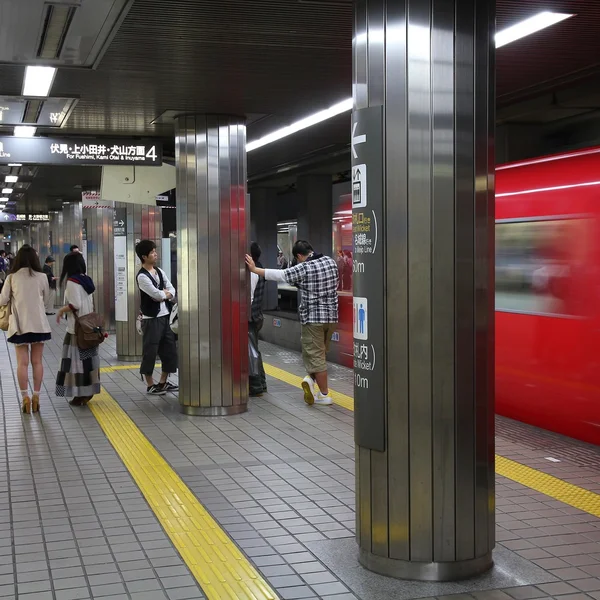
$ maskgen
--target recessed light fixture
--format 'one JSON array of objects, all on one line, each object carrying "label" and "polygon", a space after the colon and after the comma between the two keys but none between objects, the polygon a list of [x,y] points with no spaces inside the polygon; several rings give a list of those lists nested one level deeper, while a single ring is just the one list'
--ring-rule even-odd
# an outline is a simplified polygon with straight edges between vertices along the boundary
[{"label": "recessed light fixture", "polygon": [[[277,130],[247,144],[246,151],[250,152],[256,149],[279,140],[292,134],[338,115],[351,110],[353,106],[353,99],[349,98],[329,108],[302,119],[286,127]],[[496,49],[574,16],[574,14],[558,13],[543,11],[495,34]],[[366,43],[367,35],[362,33],[355,38],[358,42]]]},{"label": "recessed light fixture", "polygon": [[9,163],[8,166],[11,167],[21,167],[22,165],[22,163]]},{"label": "recessed light fixture", "polygon": [[31,137],[35,136],[36,131],[36,127],[30,126],[15,126],[14,131],[14,137]]},{"label": "recessed light fixture", "polygon": [[2,194],[9,195],[11,195],[13,193],[13,189],[11,188],[5,188],[2,190]]},{"label": "recessed light fixture", "polygon": [[353,103],[352,97],[326,109],[313,114],[287,126],[277,130],[265,136],[247,144],[246,151],[248,152],[288,136],[292,134],[343,113],[352,109]]},{"label": "recessed light fixture", "polygon": [[559,13],[545,11],[537,14],[529,18],[519,22],[514,25],[496,33],[495,37],[496,49],[520,39],[530,35],[553,25],[574,16],[573,14]]},{"label": "recessed light fixture", "polygon": [[8,183],[17,183],[18,181],[18,176],[12,175],[7,175],[5,178],[5,182]]},{"label": "recessed light fixture", "polygon": [[27,66],[25,72],[23,89],[22,96],[48,97],[56,72],[56,68],[52,67],[38,66]]}]

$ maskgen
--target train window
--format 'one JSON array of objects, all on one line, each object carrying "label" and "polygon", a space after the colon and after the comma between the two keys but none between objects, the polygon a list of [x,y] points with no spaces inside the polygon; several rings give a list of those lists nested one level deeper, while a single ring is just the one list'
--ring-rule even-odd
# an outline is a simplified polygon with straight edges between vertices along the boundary
[{"label": "train window", "polygon": [[496,264],[495,268],[496,286],[495,301],[497,311],[563,315],[579,315],[578,298],[581,291],[577,289],[585,263],[588,231],[585,218],[536,220],[514,222],[496,222]]}]

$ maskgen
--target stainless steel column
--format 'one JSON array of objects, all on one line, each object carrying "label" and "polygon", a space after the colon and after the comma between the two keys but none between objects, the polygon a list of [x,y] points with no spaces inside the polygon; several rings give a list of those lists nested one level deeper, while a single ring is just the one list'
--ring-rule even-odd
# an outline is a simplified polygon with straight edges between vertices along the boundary
[{"label": "stainless steel column", "polygon": [[[277,188],[258,188],[252,190],[250,195],[251,201],[252,238],[261,246],[262,253],[260,261],[265,268],[277,268],[277,257],[278,253],[277,242]],[[278,290],[276,282],[266,282],[263,306],[265,310],[273,310],[277,308],[278,302]]]},{"label": "stainless steel column", "polygon": [[114,209],[113,203],[104,201],[99,205],[87,206],[83,204],[82,213],[87,245],[87,271],[94,281],[96,286],[96,292],[94,296],[96,312],[104,316],[107,330],[111,333],[115,331],[115,291],[114,268],[114,242],[113,231]]},{"label": "stainless steel column", "polygon": [[136,281],[136,275],[141,265],[135,253],[135,244],[142,239],[150,239],[156,243],[159,250],[161,246],[162,230],[161,209],[153,206],[115,202],[115,210],[118,215],[121,210],[126,211],[126,234],[127,304],[127,321],[116,321],[117,351],[118,359],[131,362],[140,360],[142,355],[142,337],[136,332],[136,320],[139,313],[140,299]]},{"label": "stainless steel column", "polygon": [[494,34],[495,5],[493,0],[356,0],[353,46],[353,91],[355,104],[352,119],[354,259],[355,310],[365,310],[355,326],[355,407],[357,530],[361,564],[379,573],[400,578],[439,581],[469,577],[491,568],[494,539]]},{"label": "stainless steel column", "polygon": [[330,175],[314,175],[302,175],[297,178],[297,188],[299,199],[299,211],[297,225],[297,231],[298,239],[307,240],[317,252],[330,256],[332,252],[332,219],[333,215],[332,194],[333,181]]},{"label": "stainless steel column", "polygon": [[178,266],[180,321],[179,331],[180,385],[179,398],[182,412],[194,415],[224,415],[244,412],[247,408],[248,382],[248,342],[247,327],[249,296],[244,258],[247,247],[245,126],[243,118],[222,116],[194,116],[179,118],[176,134]]},{"label": "stainless steel column", "polygon": [[41,222],[39,223],[33,223],[29,226],[31,243],[32,246],[39,254],[42,265],[50,252],[49,243],[49,222]]},{"label": "stainless steel column", "polygon": [[81,249],[82,241],[82,206],[81,202],[68,202],[63,204],[63,236],[62,257],[68,254],[71,245],[76,245]]}]

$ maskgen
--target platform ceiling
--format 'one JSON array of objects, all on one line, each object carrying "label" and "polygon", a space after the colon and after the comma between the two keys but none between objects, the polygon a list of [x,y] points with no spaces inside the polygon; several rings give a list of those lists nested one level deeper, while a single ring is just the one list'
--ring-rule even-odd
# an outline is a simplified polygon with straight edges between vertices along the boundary
[{"label": "platform ceiling", "polygon": [[[66,64],[72,57],[58,57],[59,69],[50,95],[79,99],[65,126],[53,135],[104,136],[150,136],[163,138],[168,153],[173,149],[173,124],[168,111],[233,113],[248,116],[248,140],[351,96],[351,74],[352,0],[57,0],[57,4],[70,4],[80,10],[94,2],[97,9],[105,5],[120,13],[95,65],[74,66]],[[499,30],[543,10],[577,13],[575,17],[497,50],[497,99],[499,119],[528,120],[534,119],[555,120],[581,113],[600,100],[597,80],[600,69],[600,2],[596,0],[497,0],[497,26]],[[25,63],[17,51],[25,40],[33,48],[39,45],[40,28],[31,25],[44,0],[0,0],[0,96],[21,94]],[[349,113],[247,155],[251,178],[285,164],[342,150],[349,142]],[[42,205],[46,198],[75,199],[80,190],[72,186],[100,179],[98,169],[79,168],[81,183],[75,171],[63,178],[60,168],[38,170],[27,192],[31,206]],[[564,102],[555,94],[581,84],[589,85],[589,102],[579,96]],[[71,27],[85,28],[94,25],[73,20]],[[38,135],[50,134],[48,129],[38,128]],[[77,30],[70,33],[77,40]]]}]

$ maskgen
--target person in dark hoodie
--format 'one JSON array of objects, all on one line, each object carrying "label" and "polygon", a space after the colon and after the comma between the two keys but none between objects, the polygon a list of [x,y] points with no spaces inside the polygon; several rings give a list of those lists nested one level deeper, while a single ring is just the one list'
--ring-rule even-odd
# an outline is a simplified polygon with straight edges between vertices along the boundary
[{"label": "person in dark hoodie", "polygon": [[93,295],[95,288],[93,281],[86,273],[86,267],[84,257],[79,253],[69,253],[64,259],[62,274],[60,281],[62,286],[66,281],[64,305],[58,312],[57,323],[65,314],[67,318],[67,331],[63,344],[61,363],[56,382],[56,396],[61,397],[72,398],[70,404],[76,406],[85,405],[96,394],[100,393],[100,380],[99,373],[100,361],[97,347],[90,349],[80,349],[77,345],[77,340],[75,334],[75,321],[74,310],[79,318],[94,311]]}]

